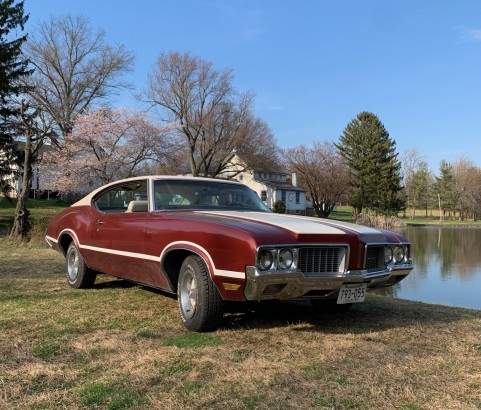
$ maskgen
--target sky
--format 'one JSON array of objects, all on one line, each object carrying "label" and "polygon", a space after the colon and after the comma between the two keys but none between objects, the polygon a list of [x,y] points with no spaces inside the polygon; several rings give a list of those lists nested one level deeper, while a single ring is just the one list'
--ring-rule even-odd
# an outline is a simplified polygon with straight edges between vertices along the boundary
[{"label": "sky", "polygon": [[[363,111],[370,111],[378,116],[396,144],[400,156],[408,149],[417,149],[436,174],[442,159],[452,163],[463,157],[481,167],[481,1],[477,0],[329,0],[96,0],[25,0],[25,11],[31,15],[25,31],[34,33],[36,25],[52,16],[81,15],[88,17],[93,27],[104,29],[108,43],[122,44],[136,55],[134,70],[126,76],[138,92],[145,88],[148,76],[161,52],[189,52],[203,59],[211,61],[216,69],[231,68],[234,73],[234,87],[241,92],[255,93],[255,114],[269,125],[282,149],[302,144],[311,145],[315,141],[337,141],[348,123]],[[122,93],[113,105],[139,108],[138,103],[130,93]]]}]

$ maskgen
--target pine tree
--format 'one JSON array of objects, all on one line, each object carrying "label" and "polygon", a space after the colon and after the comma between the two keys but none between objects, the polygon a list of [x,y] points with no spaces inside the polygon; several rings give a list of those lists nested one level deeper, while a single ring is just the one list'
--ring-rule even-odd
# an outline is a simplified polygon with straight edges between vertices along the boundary
[{"label": "pine tree", "polygon": [[337,147],[341,156],[346,160],[351,172],[350,181],[353,191],[351,198],[351,204],[359,215],[365,208],[371,209],[380,214],[387,215],[393,215],[403,208],[404,202],[401,193],[401,166],[396,149],[395,141],[390,138],[389,134],[377,116],[369,112],[362,112],[348,124],[344,130]]},{"label": "pine tree", "polygon": [[455,185],[453,167],[451,164],[443,160],[440,164],[439,177],[436,177],[436,181],[434,185],[434,191],[436,195],[439,204],[440,212],[440,219],[443,219],[447,211],[448,212],[454,212],[456,205]]},{"label": "pine tree", "polygon": [[409,185],[411,193],[411,201],[410,205],[412,209],[411,218],[415,217],[416,208],[420,209],[424,209],[427,217],[427,212],[428,206],[430,199],[431,190],[430,183],[430,173],[428,168],[428,164],[424,161],[421,161],[418,165],[405,185]]},{"label": "pine tree", "polygon": [[26,35],[12,39],[11,31],[15,31],[18,27],[23,30],[28,17],[24,15],[24,1],[14,4],[14,0],[2,0],[0,4],[0,189],[5,195],[10,188],[6,179],[11,173],[11,163],[17,159],[13,134],[15,133],[15,124],[18,119],[19,111],[19,106],[13,103],[12,98],[22,93],[24,89],[20,81],[22,78],[30,74],[28,67],[28,62],[21,56],[21,46],[26,40]]}]

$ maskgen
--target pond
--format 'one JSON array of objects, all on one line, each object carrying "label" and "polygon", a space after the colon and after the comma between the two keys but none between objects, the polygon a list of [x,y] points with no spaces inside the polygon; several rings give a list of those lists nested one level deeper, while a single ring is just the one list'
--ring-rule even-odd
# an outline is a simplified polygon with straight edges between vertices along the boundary
[{"label": "pond", "polygon": [[412,251],[415,267],[409,276],[400,283],[391,288],[385,289],[386,293],[398,298],[481,310],[481,228],[451,227],[420,227],[408,226],[402,232],[413,244]]}]

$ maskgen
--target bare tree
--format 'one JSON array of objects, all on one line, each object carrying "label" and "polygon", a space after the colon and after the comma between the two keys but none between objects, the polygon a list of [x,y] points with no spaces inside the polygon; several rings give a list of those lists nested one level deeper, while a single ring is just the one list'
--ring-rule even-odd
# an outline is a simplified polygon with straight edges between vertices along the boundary
[{"label": "bare tree", "polygon": [[16,207],[13,226],[9,237],[21,239],[26,237],[30,229],[29,217],[30,213],[27,207],[27,202],[32,186],[33,170],[33,166],[38,160],[40,150],[44,144],[45,140],[51,136],[51,130],[42,114],[33,108],[24,100],[18,102],[20,115],[18,120],[15,124],[16,140],[23,142],[23,147],[20,154],[20,161],[22,180],[22,187],[17,199]]},{"label": "bare tree", "polygon": [[61,17],[51,17],[49,21],[39,25],[29,38],[24,52],[35,69],[34,74],[27,80],[30,87],[29,94],[37,107],[50,115],[52,123],[58,127],[63,138],[72,131],[77,115],[89,107],[94,101],[109,97],[127,84],[121,81],[120,77],[130,69],[133,62],[133,55],[125,50],[122,45],[114,47],[109,45],[105,42],[105,33],[101,30],[94,31],[90,26],[89,20],[85,17],[68,15]]},{"label": "bare tree", "polygon": [[461,221],[467,218],[476,219],[480,216],[481,184],[481,169],[475,166],[472,160],[461,157],[453,164],[454,188],[456,199],[456,209],[459,213]]},{"label": "bare tree", "polygon": [[132,54],[125,51],[123,46],[111,47],[104,42],[104,31],[94,31],[90,28],[88,19],[81,17],[64,16],[66,17],[52,17],[50,21],[39,25],[36,32],[32,33],[22,52],[34,68],[33,74],[22,79],[28,105],[23,104],[22,116],[16,131],[19,138],[25,141],[22,162],[23,182],[15,217],[15,221],[11,236],[25,237],[29,230],[28,215],[26,204],[32,184],[32,165],[37,160],[38,152],[46,137],[57,141],[59,136],[64,138],[71,133],[77,116],[91,105],[96,100],[108,97],[119,88],[125,86],[118,78],[130,68],[133,58]]},{"label": "bare tree", "polygon": [[247,122],[247,127],[250,131],[237,147],[237,151],[242,159],[248,160],[243,170],[244,172],[247,168],[260,169],[273,169],[280,168],[280,155],[281,151],[273,134],[272,131],[265,121],[257,117],[252,117]]},{"label": "bare tree", "polygon": [[416,189],[415,179],[414,177],[416,173],[420,168],[421,165],[424,161],[424,157],[420,150],[416,148],[406,148],[401,155],[401,170],[403,181],[404,191],[406,198],[406,207],[404,210],[404,217],[406,217],[406,208],[411,208],[411,218],[415,217]]},{"label": "bare tree", "polygon": [[[222,120],[217,124],[218,128],[208,134],[218,138],[207,137],[202,140],[208,143],[201,144],[200,157],[203,163],[204,176],[210,176],[226,178],[233,178],[249,169],[274,169],[279,168],[279,149],[271,130],[263,120],[253,115],[249,108],[241,104],[239,108],[232,107],[231,111],[226,110]],[[238,161],[232,161],[236,153]]]},{"label": "bare tree", "polygon": [[312,148],[302,145],[286,150],[284,155],[289,165],[290,170],[296,173],[299,179],[299,185],[303,187],[307,190],[309,196],[313,203],[314,210],[319,217],[328,217],[337,203],[344,199],[349,189],[349,168],[343,159],[338,153],[335,145],[331,142],[324,141],[324,142],[315,142]]},{"label": "bare tree", "polygon": [[244,152],[250,155],[258,155],[252,147],[268,147],[274,151],[270,155],[275,157],[277,148],[269,128],[252,114],[253,97],[250,93],[238,94],[232,87],[233,70],[215,70],[211,63],[187,53],[161,53],[155,67],[148,77],[148,85],[142,98],[154,106],[159,108],[166,121],[176,121],[187,145],[189,165],[193,176],[205,176],[212,177],[225,175],[234,152]]}]

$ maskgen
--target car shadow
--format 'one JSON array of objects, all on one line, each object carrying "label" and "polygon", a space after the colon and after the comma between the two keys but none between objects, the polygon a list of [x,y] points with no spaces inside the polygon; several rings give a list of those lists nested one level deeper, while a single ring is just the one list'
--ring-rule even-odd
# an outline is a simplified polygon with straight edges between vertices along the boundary
[{"label": "car shadow", "polygon": [[130,281],[122,279],[113,278],[108,280],[104,280],[100,282],[96,282],[93,287],[93,289],[126,289],[135,287],[139,287],[140,285]]},{"label": "car shadow", "polygon": [[309,331],[330,334],[360,334],[416,325],[433,325],[441,323],[447,323],[464,320],[468,318],[481,318],[481,311],[439,305],[435,305],[381,296],[369,296],[364,303],[354,304],[350,311],[338,313],[313,307],[308,301],[276,302],[252,304],[246,309],[237,311],[233,309],[226,315],[222,324],[222,329],[245,329],[249,328],[264,329],[278,327],[290,327],[294,325],[294,330],[304,332]]},{"label": "car shadow", "polygon": [[176,299],[176,294],[174,293],[168,292],[164,290],[156,288],[149,287],[147,286],[139,285],[142,289],[149,292],[154,293],[160,296],[169,298],[170,299]]},{"label": "car shadow", "polygon": [[176,295],[159,289],[150,287],[131,281],[118,278],[113,278],[109,279],[105,279],[100,282],[96,282],[92,288],[100,290],[103,289],[123,289],[134,288],[136,287],[145,291],[157,294],[161,296],[170,298],[175,299]]},{"label": "car shadow", "polygon": [[[231,303],[226,303],[226,312],[220,328],[226,330],[265,329],[294,326],[294,330],[304,332],[309,331],[330,334],[361,334],[416,325],[431,325],[454,322],[471,318],[481,318],[481,311],[412,301],[377,295],[368,295],[364,303],[353,304],[352,308],[346,312],[339,312],[312,306],[309,301],[276,301]],[[147,291],[172,300],[176,299],[176,295],[162,290],[142,285],[123,279],[112,278],[102,280],[94,284],[94,289],[124,289],[137,287]]]}]

